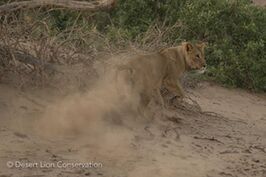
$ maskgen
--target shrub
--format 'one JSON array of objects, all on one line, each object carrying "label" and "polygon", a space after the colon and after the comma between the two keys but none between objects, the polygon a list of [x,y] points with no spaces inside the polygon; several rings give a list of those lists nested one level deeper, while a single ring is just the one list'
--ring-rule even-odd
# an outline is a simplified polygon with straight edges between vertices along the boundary
[{"label": "shrub", "polygon": [[[51,35],[61,34],[62,38],[70,38],[68,33],[75,34],[73,31],[75,25],[80,27],[79,32],[84,34],[88,31],[95,28],[105,38],[104,41],[110,46],[115,46],[119,48],[131,43],[140,43],[142,48],[144,46],[159,47],[158,42],[162,45],[173,45],[185,40],[190,41],[201,40],[209,43],[206,53],[206,57],[208,65],[207,77],[227,85],[255,90],[266,91],[266,9],[252,5],[250,0],[155,0],[136,0],[132,1],[126,0],[119,0],[115,9],[109,12],[100,12],[91,14],[68,11],[54,10],[44,14],[50,14],[48,25],[50,25],[52,30]],[[82,41],[91,41],[90,35],[83,35]],[[36,18],[41,18],[45,19],[45,17],[33,17]],[[86,47],[88,42],[84,42]]]},{"label": "shrub", "polygon": [[256,90],[261,90],[266,91],[266,29],[266,9],[252,5],[249,0],[203,0],[199,1],[195,0],[170,0],[158,1],[160,0],[134,1],[120,0],[117,9],[111,15],[115,27],[126,29],[131,38],[133,38],[145,32],[151,24],[162,24],[168,26],[173,25],[177,23],[181,24],[171,35],[172,41],[177,42],[184,40],[202,40],[208,42],[209,45],[206,56],[209,67],[207,76],[228,85]]},{"label": "shrub", "polygon": [[185,39],[194,39],[205,40],[209,42],[209,48],[207,54],[207,60],[211,68],[208,75],[223,83],[234,86],[257,90],[261,90],[266,91],[266,70],[262,68],[266,67],[266,50],[265,45],[266,39],[266,35],[265,31],[266,27],[266,11],[265,9],[253,6],[247,1],[226,1],[204,0],[196,3],[192,1],[186,4],[182,11],[181,21],[184,23],[184,30],[182,30],[180,35]]}]

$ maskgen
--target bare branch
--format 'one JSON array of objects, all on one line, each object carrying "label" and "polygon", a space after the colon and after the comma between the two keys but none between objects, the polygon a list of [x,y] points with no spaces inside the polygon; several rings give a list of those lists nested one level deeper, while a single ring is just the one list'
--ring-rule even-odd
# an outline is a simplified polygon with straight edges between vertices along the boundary
[{"label": "bare branch", "polygon": [[27,1],[13,2],[0,6],[0,14],[3,14],[11,12],[22,9],[27,9],[40,7],[45,6],[66,8],[69,9],[86,11],[91,12],[110,9],[114,7],[116,0],[96,0],[88,2],[86,1],[65,0],[29,0]]}]

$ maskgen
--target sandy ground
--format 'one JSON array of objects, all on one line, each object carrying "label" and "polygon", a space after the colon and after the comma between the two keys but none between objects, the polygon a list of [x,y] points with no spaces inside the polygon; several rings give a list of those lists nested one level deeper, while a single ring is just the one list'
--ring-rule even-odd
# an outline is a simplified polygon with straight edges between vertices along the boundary
[{"label": "sandy ground", "polygon": [[[97,176],[112,177],[196,177],[266,177],[266,96],[262,94],[252,94],[242,90],[225,88],[209,83],[200,83],[198,87],[187,91],[192,100],[171,108],[166,112],[168,116],[164,116],[159,111],[154,115],[155,119],[147,122],[135,120],[122,123],[118,121],[107,121],[104,126],[98,128],[98,134],[93,131],[87,131],[77,136],[66,136],[55,139],[40,135],[40,132],[45,132],[46,128],[41,126],[36,130],[35,123],[44,112],[48,105],[53,105],[59,99],[56,93],[48,90],[28,91],[20,91],[0,83],[0,177],[44,177],[48,176],[67,177]],[[82,166],[62,166],[77,163]],[[191,104],[193,99],[201,106]],[[88,125],[88,129],[93,127]]]},{"label": "sandy ground", "polygon": [[265,6],[266,4],[266,0],[253,0],[253,1],[256,5]]},{"label": "sandy ground", "polygon": [[[22,91],[0,82],[0,177],[83,177],[87,176],[96,177],[219,177],[266,177],[266,94],[254,94],[238,89],[230,89],[206,82],[200,83],[196,88],[187,90],[189,98],[185,102],[173,104],[164,112],[153,106],[153,120],[141,120],[129,111],[125,111],[123,106],[116,97],[110,96],[113,88],[108,86],[103,90],[95,88],[91,95],[76,93],[68,98],[61,90],[48,89],[28,90]],[[253,0],[256,5],[266,5],[266,0]],[[112,108],[123,110],[122,113],[112,112]],[[85,82],[76,79],[74,85]],[[60,129],[70,129],[68,135]],[[90,116],[90,120],[85,119]]]}]

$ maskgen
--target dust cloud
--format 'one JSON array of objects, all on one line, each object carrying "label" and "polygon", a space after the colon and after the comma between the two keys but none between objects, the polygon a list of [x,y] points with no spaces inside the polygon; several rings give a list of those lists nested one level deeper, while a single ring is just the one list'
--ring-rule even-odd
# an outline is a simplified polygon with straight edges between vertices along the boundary
[{"label": "dust cloud", "polygon": [[116,57],[116,59],[110,59],[108,63],[112,63],[112,66],[107,63],[96,63],[94,66],[98,72],[99,77],[93,86],[85,93],[77,93],[70,95],[63,99],[56,102],[56,103],[49,105],[44,114],[38,122],[37,128],[38,134],[52,138],[60,138],[66,136],[79,136],[84,135],[92,142],[100,138],[103,139],[107,136],[106,141],[114,142],[114,139],[121,137],[121,134],[126,135],[131,128],[131,124],[135,122],[136,119],[141,119],[141,117],[138,113],[139,95],[135,93],[131,86],[127,81],[125,72],[119,72],[116,68],[116,62],[118,65],[119,61]]}]

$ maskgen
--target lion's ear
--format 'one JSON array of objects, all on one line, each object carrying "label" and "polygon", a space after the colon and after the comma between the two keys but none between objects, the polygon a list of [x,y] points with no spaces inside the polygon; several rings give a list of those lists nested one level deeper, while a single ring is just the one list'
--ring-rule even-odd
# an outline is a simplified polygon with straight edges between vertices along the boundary
[{"label": "lion's ear", "polygon": [[193,50],[193,45],[192,44],[188,42],[184,42],[183,44],[185,48],[185,51],[188,52],[192,52]]}]

